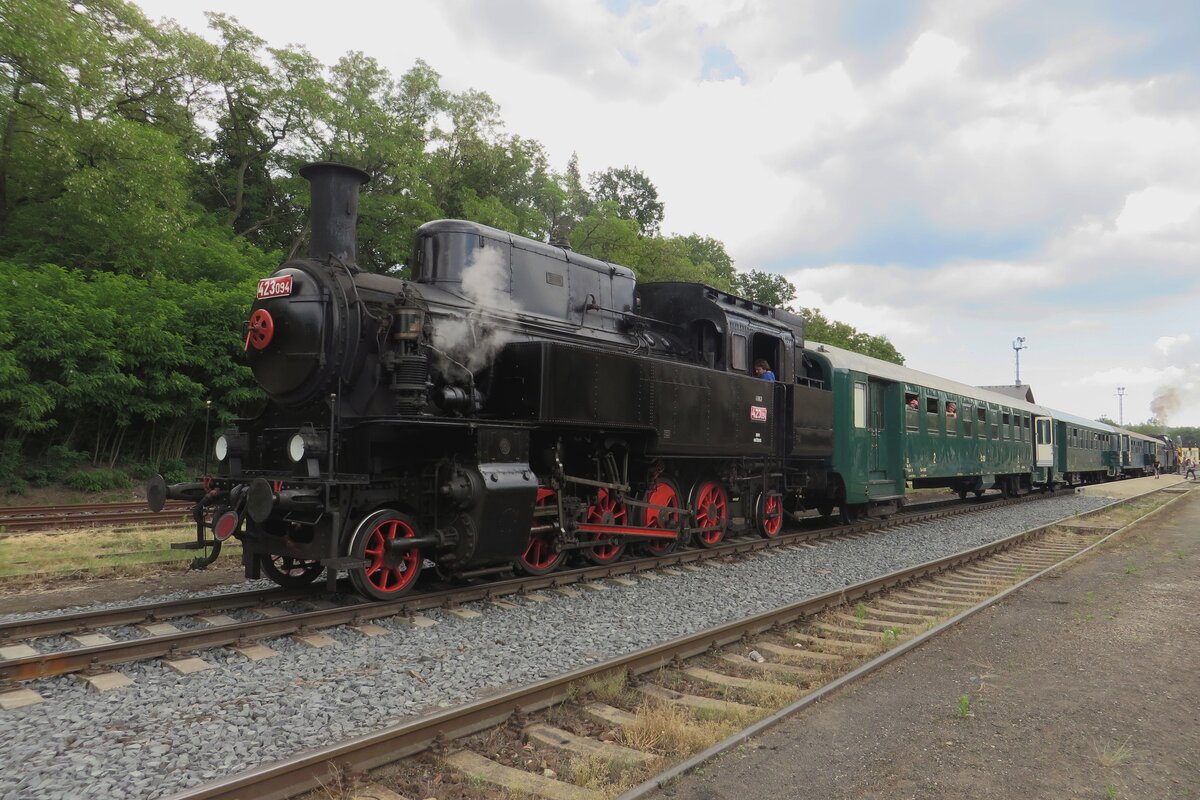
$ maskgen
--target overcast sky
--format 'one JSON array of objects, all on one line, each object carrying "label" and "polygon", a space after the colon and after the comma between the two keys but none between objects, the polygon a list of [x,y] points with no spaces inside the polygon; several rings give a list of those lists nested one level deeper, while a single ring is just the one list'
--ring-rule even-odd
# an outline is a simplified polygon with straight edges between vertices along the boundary
[{"label": "overcast sky", "polygon": [[1020,374],[1042,403],[1087,417],[1119,417],[1117,387],[1123,386],[1126,423],[1149,419],[1155,395],[1165,393],[1171,425],[1200,425],[1200,3],[1110,0],[981,0],[940,2],[791,0],[404,0],[392,2],[281,0],[139,0],[150,18],[172,17],[192,31],[205,31],[204,10],[227,12],[273,45],[302,44],[328,65],[350,50],[361,50],[400,76],[421,57],[442,75],[445,88],[483,90],[499,103],[508,132],[541,141],[559,171],[576,151],[584,173],[630,164],[653,180],[666,207],[664,233],[701,233],[722,240],[740,268],[782,273],[799,288],[799,303],[893,341],[911,367],[974,384],[1013,383],[1015,337],[1025,337]]}]

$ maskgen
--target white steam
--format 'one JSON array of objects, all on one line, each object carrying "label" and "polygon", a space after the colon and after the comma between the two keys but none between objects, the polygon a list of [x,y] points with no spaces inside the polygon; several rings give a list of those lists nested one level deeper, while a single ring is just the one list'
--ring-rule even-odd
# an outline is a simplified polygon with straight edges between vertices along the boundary
[{"label": "white steam", "polygon": [[[434,348],[474,373],[489,365],[499,350],[514,338],[506,331],[499,330],[472,310],[463,318],[440,321],[433,337]],[[514,302],[509,289],[509,268],[501,252],[493,248],[472,249],[473,257],[462,273],[462,293],[481,310],[515,313],[522,309]]]}]

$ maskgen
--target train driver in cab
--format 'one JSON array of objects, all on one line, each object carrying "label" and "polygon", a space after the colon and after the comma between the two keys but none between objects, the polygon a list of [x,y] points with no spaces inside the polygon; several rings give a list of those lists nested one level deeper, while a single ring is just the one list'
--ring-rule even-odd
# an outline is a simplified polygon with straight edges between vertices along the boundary
[{"label": "train driver in cab", "polygon": [[764,380],[771,381],[775,381],[776,377],[769,364],[765,359],[757,359],[754,364],[754,371],[756,376]]}]

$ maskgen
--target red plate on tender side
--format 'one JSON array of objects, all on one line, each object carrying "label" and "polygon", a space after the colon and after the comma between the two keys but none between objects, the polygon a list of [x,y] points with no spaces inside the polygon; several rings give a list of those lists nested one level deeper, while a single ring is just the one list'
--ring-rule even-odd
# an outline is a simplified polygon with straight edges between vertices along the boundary
[{"label": "red plate on tender side", "polygon": [[287,296],[292,293],[293,283],[293,275],[283,275],[265,278],[260,280],[258,284],[257,299],[267,299]]}]

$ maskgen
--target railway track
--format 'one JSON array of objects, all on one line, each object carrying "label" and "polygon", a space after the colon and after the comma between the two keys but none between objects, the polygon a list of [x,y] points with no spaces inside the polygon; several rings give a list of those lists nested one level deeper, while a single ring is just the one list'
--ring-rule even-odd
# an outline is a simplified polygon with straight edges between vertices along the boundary
[{"label": "railway track", "polygon": [[[713,559],[735,558],[776,548],[799,546],[818,540],[860,535],[900,525],[992,509],[1021,502],[1037,502],[1040,494],[1022,498],[996,499],[981,502],[937,501],[914,506],[888,519],[871,519],[831,528],[789,531],[771,539],[747,537],[730,540],[712,548],[686,550],[607,565],[564,570],[537,577],[522,577],[430,591],[387,602],[352,601],[334,604],[315,586],[303,591],[269,589],[50,616],[0,624],[0,687],[11,687],[17,682],[74,673],[87,673],[92,677],[105,674],[105,668],[140,660],[164,658],[175,664],[192,652],[215,647],[245,648],[261,640],[290,635],[311,636],[322,629],[345,625],[360,626],[388,617],[409,617],[431,608],[455,608],[462,604],[566,587],[660,569],[698,564]],[[77,646],[52,652],[41,651],[36,640],[54,636],[68,636]],[[116,628],[127,629],[117,640],[103,631]],[[171,621],[186,618],[192,627],[183,630]],[[290,601],[304,601],[287,610],[279,605]],[[240,620],[228,615],[239,611]]]},{"label": "railway track", "polygon": [[[1118,525],[1103,520],[1117,501],[1103,508],[825,594],[415,720],[178,793],[171,800],[231,800],[235,798],[291,798],[312,790],[346,789],[346,796],[390,796],[369,783],[368,770],[422,753],[424,758],[388,771],[393,785],[422,772],[452,775],[437,797],[462,797],[464,787],[501,788],[531,796],[599,800],[614,794],[560,780],[581,757],[616,774],[620,800],[641,798],[860,677],[897,658],[937,634],[1093,548],[1140,519]],[[644,736],[646,711],[755,720],[691,757],[671,758]],[[496,753],[532,753],[526,764],[501,763]],[[599,685],[623,698],[617,706],[597,698]],[[790,687],[794,700],[780,703],[781,687]],[[563,767],[557,770],[537,767],[547,762]],[[630,783],[629,776],[648,776]]]},{"label": "railway track", "polygon": [[144,501],[124,503],[74,504],[47,506],[18,506],[0,507],[0,531],[10,534],[40,532],[95,527],[112,527],[155,523],[161,525],[167,525],[191,519],[191,503],[171,500],[161,512],[153,512],[148,509]]}]

